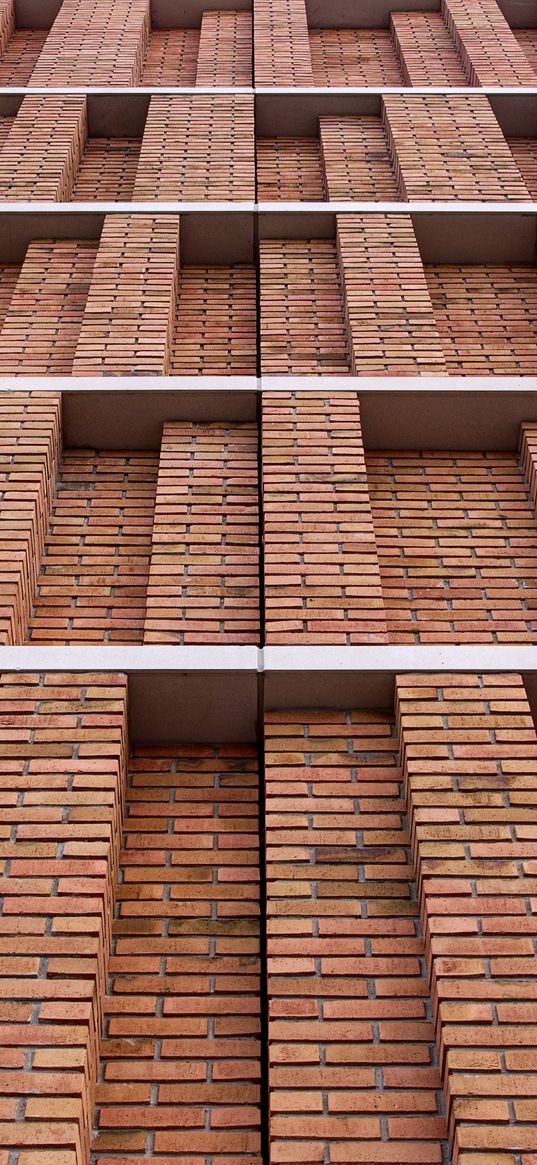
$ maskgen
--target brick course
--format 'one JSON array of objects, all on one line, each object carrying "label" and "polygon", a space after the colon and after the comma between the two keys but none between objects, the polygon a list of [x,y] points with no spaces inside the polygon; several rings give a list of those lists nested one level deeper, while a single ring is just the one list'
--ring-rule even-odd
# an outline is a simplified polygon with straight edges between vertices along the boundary
[{"label": "brick course", "polygon": [[86,98],[75,96],[25,96],[0,154],[0,200],[64,201],[70,198],[74,180],[79,167],[87,134]]},{"label": "brick course", "polygon": [[257,197],[259,201],[302,200],[308,201],[325,200],[325,191],[319,140],[312,137],[279,137],[275,138],[258,138],[256,144],[257,174]]},{"label": "brick course", "polygon": [[186,266],[180,269],[170,368],[170,375],[255,375],[257,368],[257,336],[256,273],[253,267],[238,264],[215,266]]},{"label": "brick course", "polygon": [[107,85],[134,85],[139,83],[150,31],[150,0],[114,0],[113,5],[107,0],[62,0],[62,4],[29,80],[30,86]]},{"label": "brick course", "polygon": [[[251,86],[253,82],[252,39],[252,13],[245,11],[208,11],[202,15],[195,84],[199,86]],[[217,155],[215,150],[214,162]]]},{"label": "brick course", "polygon": [[447,26],[441,14],[436,12],[392,12],[390,18],[390,28],[401,69],[404,84],[415,86],[438,85],[464,87],[471,83]]},{"label": "brick course", "polygon": [[482,86],[511,85],[536,86],[537,76],[509,26],[496,0],[442,0],[442,13],[447,26],[463,62],[471,84]]},{"label": "brick course", "polygon": [[259,86],[310,86],[317,83],[314,77],[308,32],[305,0],[258,0],[254,7],[254,38],[255,84]]},{"label": "brick course", "polygon": [[117,875],[126,766],[126,680],[120,675],[17,675],[3,674],[0,686],[3,874],[0,931],[2,939],[2,1081],[5,1093],[0,1128],[1,1160],[16,1159],[23,1165],[53,1161],[59,1165],[87,1165],[98,1058],[98,1048],[113,915],[113,893]]},{"label": "brick course", "polygon": [[384,29],[329,29],[310,29],[309,40],[314,83],[320,86],[397,86],[403,83],[402,72],[389,31]]},{"label": "brick course", "polygon": [[264,374],[345,374],[349,372],[348,347],[343,308],[342,289],[335,242],[329,239],[314,240],[262,240],[259,245],[261,321],[261,366]]},{"label": "brick course", "polygon": [[535,321],[537,317],[537,267],[528,265],[427,265],[425,272],[437,326],[442,342],[448,372],[452,374],[485,375],[534,374],[536,368],[535,341]]},{"label": "brick course", "polygon": [[185,29],[174,28],[151,30],[148,47],[142,72],[141,83],[145,86],[167,85],[178,86],[191,86],[195,84],[200,34],[198,29]]},{"label": "brick course", "polygon": [[390,156],[388,143],[380,117],[361,115],[344,117],[322,116],[319,120],[319,132],[322,158],[328,199],[333,201],[372,200],[397,201],[400,197],[395,174]]}]

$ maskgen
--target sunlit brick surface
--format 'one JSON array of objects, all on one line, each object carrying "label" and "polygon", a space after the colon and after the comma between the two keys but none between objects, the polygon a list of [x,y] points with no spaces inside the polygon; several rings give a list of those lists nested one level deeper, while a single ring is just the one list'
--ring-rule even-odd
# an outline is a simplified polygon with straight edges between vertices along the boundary
[{"label": "sunlit brick surface", "polygon": [[258,138],[256,145],[257,171],[257,196],[260,201],[322,201],[325,197],[325,191],[319,141],[312,137],[278,137],[276,138]]},{"label": "sunlit brick surface", "polygon": [[226,745],[221,748],[200,745],[173,749],[139,749],[131,759],[109,989],[105,1002],[106,1024],[101,1047],[101,1081],[98,1086],[93,1165],[154,1159],[245,1165],[257,1165],[261,1161],[259,1127],[259,960],[258,779],[255,747]]},{"label": "sunlit brick surface", "polygon": [[42,29],[21,29],[14,32],[0,58],[0,86],[24,86],[29,83],[46,42],[47,32]]},{"label": "sunlit brick surface", "polygon": [[470,82],[461,59],[441,14],[436,12],[391,12],[390,26],[405,84],[416,86],[467,86]]},{"label": "sunlit brick surface", "polygon": [[106,138],[89,138],[86,143],[80,166],[75,179],[71,195],[72,201],[130,201],[133,195],[141,147],[141,139],[131,138]]},{"label": "sunlit brick surface", "polygon": [[117,0],[111,5],[108,0],[63,0],[30,79],[31,86],[53,85],[60,87],[66,85],[91,85],[102,84],[131,85],[139,83],[149,35],[150,19],[150,7],[146,0]]},{"label": "sunlit brick surface", "polygon": [[252,14],[246,11],[207,11],[203,12],[196,72],[196,86],[251,86],[253,79],[252,44]]}]

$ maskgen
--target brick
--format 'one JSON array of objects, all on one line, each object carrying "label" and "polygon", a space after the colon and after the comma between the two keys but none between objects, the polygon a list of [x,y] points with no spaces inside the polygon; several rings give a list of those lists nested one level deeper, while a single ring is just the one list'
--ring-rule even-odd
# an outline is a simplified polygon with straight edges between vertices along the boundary
[{"label": "brick", "polygon": [[1,0],[0,9],[0,82],[1,86],[14,85],[26,85],[31,75],[47,37],[47,31],[43,29],[18,29],[17,24],[15,0]]},{"label": "brick", "polygon": [[206,642],[257,643],[259,636],[258,520],[257,477],[257,434],[254,426],[171,422],[164,426],[159,467],[144,634],[144,643],[201,643]]},{"label": "brick", "polygon": [[[195,83],[198,86],[240,86],[251,87],[253,82],[252,37],[252,13],[245,11],[214,11],[206,10],[202,14]],[[216,150],[212,160],[216,161]]]},{"label": "brick", "polygon": [[257,369],[257,331],[256,272],[253,266],[236,264],[215,266],[183,266],[179,273],[177,303],[173,332],[170,375],[244,375],[255,376]]},{"label": "brick", "polygon": [[482,86],[491,85],[512,85],[535,86],[537,76],[509,26],[496,0],[442,0],[442,14],[465,67],[471,84]]},{"label": "brick", "polygon": [[305,0],[259,0],[254,7],[254,42],[255,82],[257,86],[311,86],[315,83],[308,31]]},{"label": "brick", "polygon": [[352,392],[333,396],[303,392],[263,394],[263,490],[266,638],[268,643],[385,643],[387,638],[376,549],[365,470],[358,399]]},{"label": "brick", "polygon": [[257,173],[257,196],[259,201],[276,201],[285,200],[302,201],[322,201],[325,197],[325,192],[319,141],[312,137],[284,137],[270,138],[257,138],[256,147]]},{"label": "brick", "polygon": [[150,30],[150,0],[118,0],[112,5],[106,0],[63,0],[57,16],[44,44],[43,49],[29,79],[30,86],[100,85],[134,85],[139,83]]},{"label": "brick", "polygon": [[86,138],[85,146],[78,171],[75,177],[70,197],[72,201],[130,201],[133,196],[142,142],[142,138],[96,137]]},{"label": "brick", "polygon": [[465,62],[458,52],[442,13],[438,12],[392,12],[390,16],[390,29],[402,73],[403,84],[415,86],[425,85],[466,87],[471,82],[465,67]]},{"label": "brick", "polygon": [[260,266],[261,340],[261,366],[264,374],[312,374],[339,375],[350,372],[341,283],[335,242],[329,239],[314,240],[261,240],[259,246]]},{"label": "brick", "polygon": [[389,152],[388,143],[380,117],[361,115],[354,117],[320,116],[319,121],[319,132],[323,165],[328,199],[333,201],[348,200],[381,200],[396,201],[399,197],[397,184]]},{"label": "brick", "polygon": [[403,83],[402,72],[389,31],[381,28],[368,29],[364,28],[320,29],[314,28],[309,31],[309,43],[314,84],[321,86],[398,86]]},{"label": "brick", "polygon": [[0,154],[0,198],[10,200],[63,201],[69,199],[82,154],[87,133],[86,98],[73,96],[25,96]]},{"label": "brick", "polygon": [[529,264],[495,265],[490,264],[468,265],[427,265],[425,272],[436,321],[445,354],[447,369],[450,374],[479,375],[523,375],[535,372],[535,360],[533,340],[537,310],[537,268]]},{"label": "brick", "polygon": [[149,42],[142,72],[141,83],[145,86],[169,85],[176,86],[193,86],[196,81],[196,72],[200,35],[199,30],[194,28],[168,28],[164,29],[150,29]]}]

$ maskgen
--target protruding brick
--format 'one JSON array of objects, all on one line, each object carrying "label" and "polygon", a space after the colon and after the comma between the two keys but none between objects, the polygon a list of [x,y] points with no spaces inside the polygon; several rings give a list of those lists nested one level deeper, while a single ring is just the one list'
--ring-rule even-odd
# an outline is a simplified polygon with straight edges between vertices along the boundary
[{"label": "protruding brick", "polygon": [[509,26],[496,0],[442,0],[442,14],[463,62],[471,84],[482,86],[495,85],[511,86],[515,85],[532,86],[537,85],[537,76]]},{"label": "protruding brick", "polygon": [[240,86],[251,87],[253,79],[252,40],[252,13],[248,11],[219,11],[205,10],[202,15],[195,84],[199,86]]},{"label": "protruding brick", "polygon": [[254,37],[255,85],[302,86],[311,86],[315,84],[310,49],[305,0],[258,0],[254,7]]},{"label": "protruding brick", "polygon": [[104,0],[63,0],[60,9],[29,81],[30,86],[96,85],[101,84],[134,85],[139,83],[150,31],[150,0]]},{"label": "protruding brick", "polygon": [[87,134],[86,97],[63,95],[25,97],[10,129],[9,135],[0,153],[0,200],[64,201],[69,199],[82,156]]}]

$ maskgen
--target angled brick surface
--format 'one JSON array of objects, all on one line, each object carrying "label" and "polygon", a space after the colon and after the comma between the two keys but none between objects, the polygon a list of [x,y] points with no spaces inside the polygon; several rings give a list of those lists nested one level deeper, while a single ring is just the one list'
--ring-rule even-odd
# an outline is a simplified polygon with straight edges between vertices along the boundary
[{"label": "angled brick surface", "polygon": [[257,432],[254,425],[199,424],[186,422],[169,422],[164,426],[159,467],[144,634],[144,643],[202,643],[206,642],[255,643],[259,641],[259,573]]},{"label": "angled brick surface", "polygon": [[10,129],[9,135],[0,154],[0,199],[13,200],[60,201],[69,199],[81,159],[87,134],[86,98],[82,96],[26,96]]},{"label": "angled brick surface", "polygon": [[169,369],[179,261],[179,215],[119,214],[106,216],[99,244],[73,365],[73,375],[165,375]]},{"label": "angled brick surface", "polygon": [[516,165],[522,177],[531,199],[537,200],[537,137],[507,137],[508,145],[512,153]]},{"label": "angled brick surface", "polygon": [[511,200],[530,201],[530,195],[487,98],[477,95],[417,95],[385,94],[383,98],[383,119],[399,184],[401,197],[407,200],[452,199],[491,201]]},{"label": "angled brick surface", "polygon": [[62,0],[62,4],[29,80],[31,86],[52,85],[56,86],[110,84],[131,86],[139,83],[150,31],[150,5],[149,0],[75,0]]},{"label": "angled brick surface", "polygon": [[530,1162],[537,1145],[537,1131],[532,1116],[536,1103],[535,1000],[537,996],[534,907],[535,881],[535,803],[537,788],[537,738],[522,679],[515,675],[440,675],[398,677],[397,710],[405,786],[438,1045],[454,1165],[481,1165],[485,1162]]},{"label": "angled brick surface", "polygon": [[376,216],[354,214],[337,218],[337,241],[352,362],[353,374],[395,375],[445,374],[447,370],[427,283],[410,216],[384,214]]},{"label": "angled brick surface", "polygon": [[0,400],[0,437],[1,459],[0,486],[0,643],[5,644],[19,644],[25,640],[40,561],[43,551],[49,513],[54,492],[61,442],[61,399],[59,394],[44,391],[31,393],[2,393]]},{"label": "angled brick surface", "polygon": [[194,95],[153,96],[150,101],[134,189],[134,200],[147,201],[159,199],[170,201],[239,200],[254,201],[255,195],[254,103],[251,95],[192,94]]},{"label": "angled brick surface", "polygon": [[252,13],[247,11],[217,11],[205,10],[202,15],[195,84],[199,86],[251,86],[253,81]]},{"label": "angled brick surface", "polygon": [[535,347],[535,322],[537,318],[537,268],[529,264],[495,265],[490,264],[458,265],[427,265],[425,274],[449,373],[484,375],[534,374],[537,367]]},{"label": "angled brick surface", "polygon": [[537,507],[537,424],[528,422],[521,425],[520,440],[520,457],[521,465],[529,491],[529,498],[534,511]]},{"label": "angled brick surface", "polygon": [[390,29],[400,65],[404,84],[416,86],[438,85],[464,87],[471,83],[448,27],[440,12],[409,12],[392,12],[390,18]]},{"label": "angled brick surface", "polygon": [[254,7],[254,38],[255,84],[259,86],[310,86],[315,83],[309,41],[305,0],[258,0]]},{"label": "angled brick surface", "polygon": [[267,712],[265,720],[266,778],[270,1129],[270,1160],[273,1165],[332,1165],[438,1165],[445,1160],[447,1129],[439,1098],[440,1076],[437,1066],[422,937],[416,901],[393,716],[387,711],[301,711]]},{"label": "angled brick surface", "polygon": [[126,766],[126,679],[120,675],[24,675],[3,674],[0,685],[0,713],[2,728],[3,867],[0,930],[2,944],[1,1033],[3,1053],[2,1067],[9,1069],[9,1088],[0,1123],[0,1148],[22,1163],[55,1161],[67,1165],[88,1165],[90,1137],[118,863]]},{"label": "angled brick surface", "polygon": [[265,393],[263,399],[263,493],[266,637],[268,643],[379,643],[387,640],[378,563],[365,470],[358,398],[353,392],[330,396],[320,393]]},{"label": "angled brick surface", "polygon": [[402,71],[389,30],[380,28],[368,29],[333,28],[323,29],[316,28],[309,31],[309,41],[314,82],[317,86],[397,86],[403,83]]},{"label": "angled brick surface", "polygon": [[442,0],[442,14],[465,67],[470,83],[481,86],[488,85],[513,85],[536,86],[537,76],[509,26],[496,0]]}]

